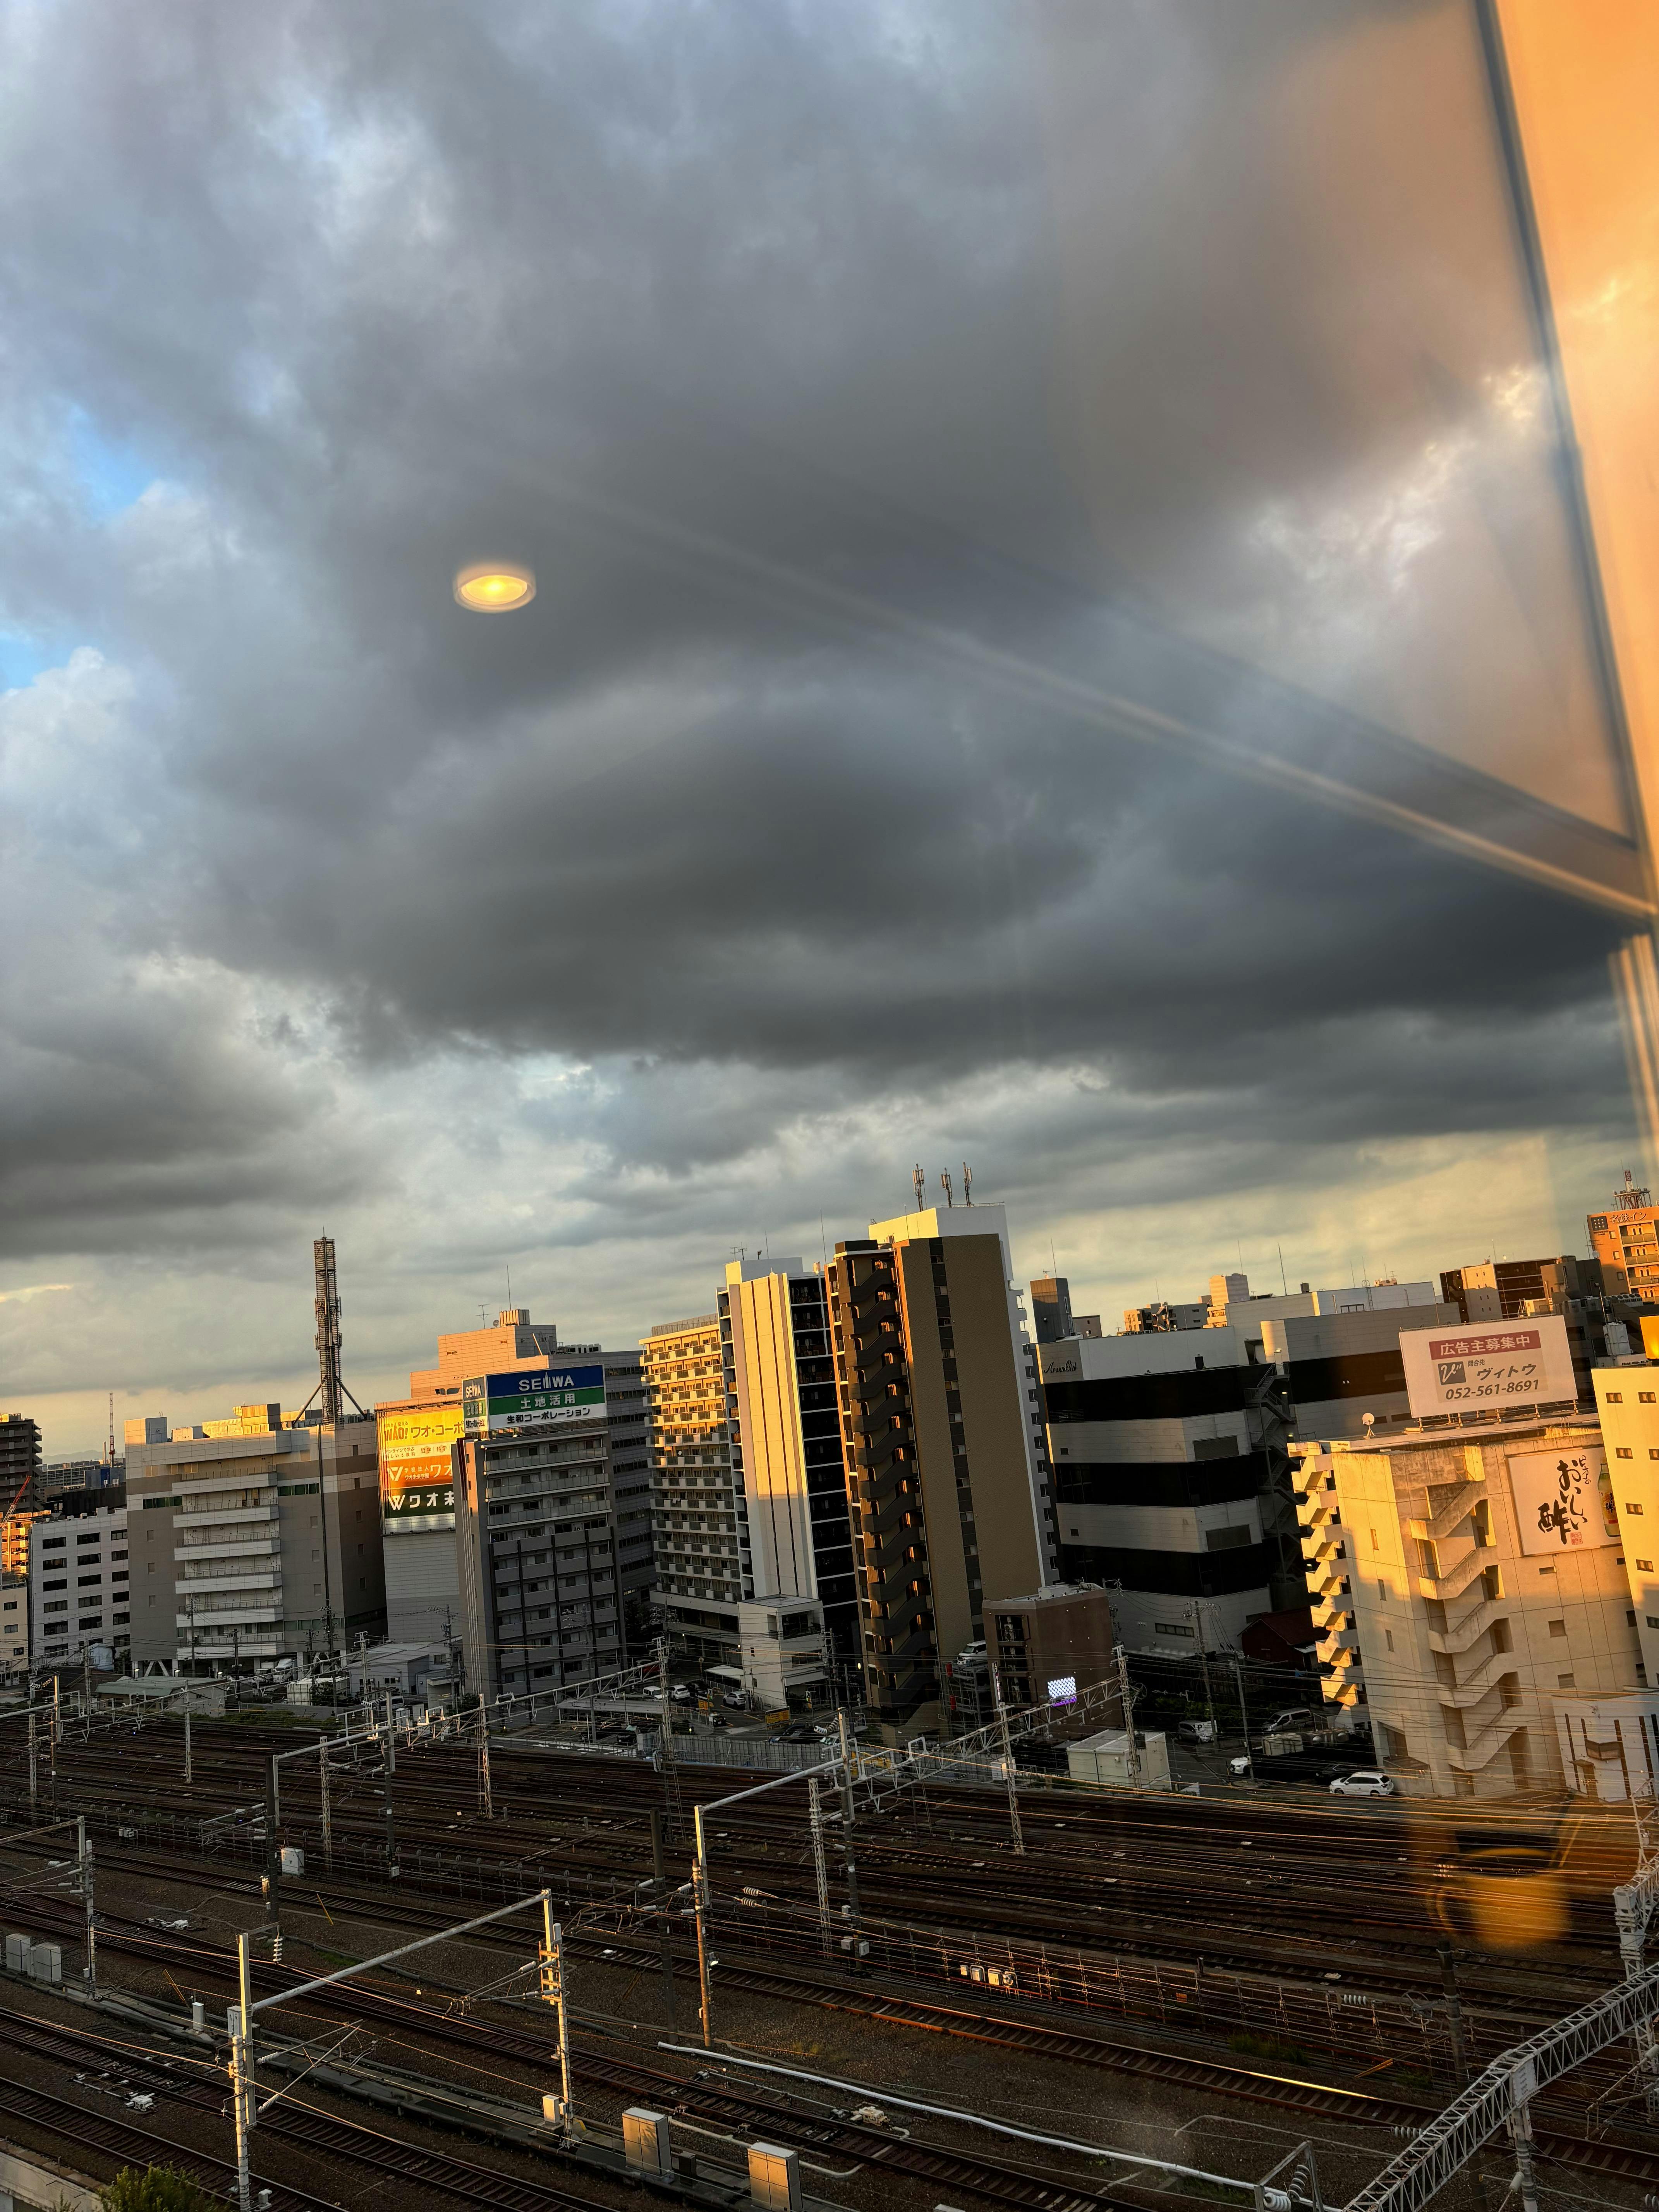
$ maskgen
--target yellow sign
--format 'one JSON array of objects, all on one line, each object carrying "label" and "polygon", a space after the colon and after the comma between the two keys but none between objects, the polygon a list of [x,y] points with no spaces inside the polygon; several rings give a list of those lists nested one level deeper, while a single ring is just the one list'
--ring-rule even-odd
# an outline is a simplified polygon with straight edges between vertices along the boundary
[{"label": "yellow sign", "polygon": [[401,1529],[420,1531],[453,1528],[453,1500],[451,1446],[464,1433],[465,1411],[458,1403],[383,1411],[377,1413],[383,1521],[387,1534]]}]

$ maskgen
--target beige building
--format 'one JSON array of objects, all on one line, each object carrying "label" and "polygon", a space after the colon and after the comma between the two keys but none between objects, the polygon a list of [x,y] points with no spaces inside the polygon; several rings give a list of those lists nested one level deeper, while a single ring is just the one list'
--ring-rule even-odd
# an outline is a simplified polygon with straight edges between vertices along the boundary
[{"label": "beige building", "polygon": [[646,1395],[657,1587],[661,1597],[696,1597],[737,1604],[753,1592],[744,1500],[734,1486],[720,1316],[712,1314],[655,1326],[641,1344],[641,1367]]},{"label": "beige building", "polygon": [[1644,1686],[1644,1653],[1626,1570],[1630,1526],[1659,1514],[1659,1506],[1617,1489],[1595,1422],[1578,1419],[1407,1432],[1375,1440],[1299,1444],[1298,1511],[1328,1701],[1369,1710],[1378,1757],[1410,1793],[1483,1797],[1577,1786],[1563,1764],[1557,1700],[1604,1698]]},{"label": "beige building", "polygon": [[126,1472],[131,1591],[131,1655],[133,1672],[196,1668],[344,1649],[361,1634],[384,1635],[386,1607],[375,1425],[362,1420],[211,1437],[177,1431],[162,1441],[127,1442]]}]

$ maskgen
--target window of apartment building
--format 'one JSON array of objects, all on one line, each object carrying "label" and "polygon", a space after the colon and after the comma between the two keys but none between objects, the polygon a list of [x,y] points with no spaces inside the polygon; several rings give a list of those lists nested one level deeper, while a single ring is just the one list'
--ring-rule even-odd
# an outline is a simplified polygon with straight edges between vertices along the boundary
[{"label": "window of apartment building", "polygon": [[1547,1624],[1549,1635],[1553,1638],[1565,1638],[1567,1632],[1565,1620],[1552,1620]]},{"label": "window of apartment building", "polygon": [[1607,1392],[1606,1395],[1606,1402],[1609,1404],[1622,1404],[1622,1393]]},{"label": "window of apartment building", "polygon": [[1627,1502],[1625,1506],[1625,1510],[1627,1515],[1640,1517],[1643,1513],[1643,1508],[1641,1504],[1638,1502]]},{"label": "window of apartment building", "polygon": [[1633,1458],[1633,1451],[1632,1448],[1625,1447],[1615,1447],[1615,1454],[1617,1458],[1628,1461]]}]

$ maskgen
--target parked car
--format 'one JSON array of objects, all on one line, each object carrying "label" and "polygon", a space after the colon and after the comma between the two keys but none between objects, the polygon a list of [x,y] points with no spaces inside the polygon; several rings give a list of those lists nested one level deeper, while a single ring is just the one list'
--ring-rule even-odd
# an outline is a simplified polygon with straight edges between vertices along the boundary
[{"label": "parked car", "polygon": [[1392,1778],[1377,1770],[1358,1770],[1334,1780],[1329,1786],[1329,1794],[1350,1796],[1388,1796],[1396,1794],[1396,1785]]},{"label": "parked car", "polygon": [[672,1701],[679,1704],[689,1704],[692,1702],[694,1694],[691,1689],[685,1684],[675,1684],[670,1689],[669,1695]]},{"label": "parked car", "polygon": [[747,1711],[747,1700],[742,1692],[728,1691],[723,1694],[722,1704],[729,1710]]},{"label": "parked car", "polygon": [[814,1744],[826,1741],[826,1732],[821,1728],[810,1723],[798,1722],[785,1728],[781,1733],[779,1741],[793,1744]]},{"label": "parked car", "polygon": [[1314,1715],[1310,1708],[1299,1707],[1283,1710],[1268,1722],[1263,1732],[1267,1735],[1300,1731],[1313,1726]]}]

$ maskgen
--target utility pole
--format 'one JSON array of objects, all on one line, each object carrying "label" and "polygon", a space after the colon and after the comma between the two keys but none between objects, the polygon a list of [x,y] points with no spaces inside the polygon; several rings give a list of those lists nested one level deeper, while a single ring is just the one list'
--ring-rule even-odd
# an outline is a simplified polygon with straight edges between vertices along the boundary
[{"label": "utility pole", "polygon": [[833,1954],[833,1942],[823,1817],[818,1777],[808,1776],[809,1821],[817,1889],[822,1948],[826,1958]]},{"label": "utility pole", "polygon": [[1133,1693],[1129,1677],[1127,1650],[1121,1643],[1115,1650],[1126,1746],[1126,1771],[1130,1789],[1137,1792],[1140,1786],[1140,1770],[1133,1716]]},{"label": "utility pole", "polygon": [[322,1838],[325,1869],[332,1872],[332,1855],[331,1785],[327,1738],[324,1735],[319,1742],[319,1802]]},{"label": "utility pole", "polygon": [[1017,1775],[1006,1708],[1001,1692],[999,1669],[993,1660],[990,1664],[991,1680],[1007,1792],[1012,1847],[1017,1855],[1024,1855],[1023,1833],[1019,1814]]},{"label": "utility pole", "polygon": [[392,1693],[389,1688],[385,1694],[386,1730],[386,1760],[388,1777],[395,1772],[395,1741],[392,1713]]},{"label": "utility pole", "polygon": [[478,1765],[478,1810],[485,1820],[493,1819],[493,1791],[490,1763],[489,1726],[483,1699],[480,1694],[479,1705]]},{"label": "utility pole", "polygon": [[239,2212],[252,2212],[248,2138],[257,2117],[255,2085],[252,2079],[251,2044],[252,2008],[249,1934],[243,1932],[237,1938],[239,2003],[233,2010],[233,2024],[230,2039],[230,2073],[237,2160]]},{"label": "utility pole", "polygon": [[672,1941],[667,1912],[668,1885],[666,1875],[663,1814],[660,1808],[652,1808],[649,1816],[654,1884],[659,1912],[659,1952],[666,2019],[671,2027],[675,2022],[675,1999]]},{"label": "utility pole", "polygon": [[1244,1735],[1244,1754],[1249,1775],[1253,1784],[1255,1780],[1253,1759],[1249,1738],[1249,1723],[1243,1681],[1241,1658],[1235,1653],[1232,1661]]},{"label": "utility pole", "polygon": [[702,2039],[706,2049],[712,2047],[712,1996],[707,1930],[709,1902],[702,1805],[694,1806],[694,1832],[693,1898],[700,1988],[700,2017]]},{"label": "utility pole", "polygon": [[280,1963],[283,1954],[281,1906],[282,1856],[278,1829],[279,1814],[279,1772],[275,1755],[271,1757],[267,1769],[265,1821],[267,1860],[264,1884],[268,1917],[272,1926],[271,1963]]},{"label": "utility pole", "polygon": [[38,1763],[36,1730],[36,1717],[33,1709],[34,1684],[31,1680],[28,1689],[30,1709],[27,1714],[27,1741],[30,1809],[32,1820],[38,1812]]},{"label": "utility pole", "polygon": [[854,1803],[852,1778],[852,1748],[847,1713],[843,1705],[836,1713],[840,1736],[842,1813],[842,1844],[848,1902],[846,1913],[849,1931],[849,1962],[852,1973],[859,1973],[862,1937],[856,1868],[854,1850]]},{"label": "utility pole", "polygon": [[1453,2051],[1455,2088],[1460,2092],[1468,2086],[1469,2078],[1468,2057],[1455,1967],[1457,1953],[1449,1946],[1438,1947],[1437,1954],[1440,1965]]},{"label": "utility pole", "polygon": [[556,2010],[562,2087],[561,2124],[567,2131],[574,2123],[569,2030],[566,1995],[562,1924],[553,1921],[550,1893],[543,1893],[544,1938],[540,1957],[540,1992],[544,2001],[551,2004]]},{"label": "utility pole", "polygon": [[184,1718],[185,1753],[184,1780],[187,1785],[193,1782],[191,1719],[192,1692],[191,1688],[187,1687],[185,1693]]},{"label": "utility pole", "polygon": [[1207,1714],[1213,1742],[1218,1733],[1217,1724],[1212,1682],[1207,1659],[1207,1641],[1203,1625],[1201,1603],[1195,1603],[1193,1609],[1198,1639],[1200,1661]]},{"label": "utility pole", "polygon": [[81,1892],[83,1901],[85,1928],[86,1979],[90,1996],[95,2001],[98,1996],[95,1931],[94,1881],[93,1847],[87,1832],[86,1814],[82,1814],[77,1819],[77,1841]]}]

